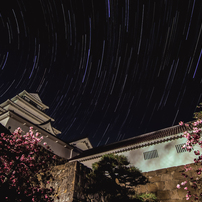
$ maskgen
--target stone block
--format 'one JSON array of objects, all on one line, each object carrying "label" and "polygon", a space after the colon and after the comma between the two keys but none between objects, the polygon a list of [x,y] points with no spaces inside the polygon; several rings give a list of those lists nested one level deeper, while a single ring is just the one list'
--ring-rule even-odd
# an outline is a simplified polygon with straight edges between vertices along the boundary
[{"label": "stone block", "polygon": [[185,170],[184,169],[184,165],[180,166],[177,166],[175,171],[178,172]]},{"label": "stone block", "polygon": [[177,192],[180,199],[184,199],[187,193],[187,191],[182,188],[181,189],[177,189]]},{"label": "stone block", "polygon": [[149,176],[148,178],[149,182],[156,182],[161,181],[161,176]]},{"label": "stone block", "polygon": [[155,171],[156,173],[156,175],[160,175],[165,174],[167,173],[167,169],[160,169]]},{"label": "stone block", "polygon": [[170,196],[172,200],[176,200],[181,198],[179,196],[177,190],[178,189],[174,189],[173,191],[172,189],[171,195],[172,196]]},{"label": "stone block", "polygon": [[158,188],[156,184],[157,183],[149,183],[145,186],[147,187],[147,191],[150,193],[154,193],[157,192]]},{"label": "stone block", "polygon": [[172,176],[175,172],[176,171],[171,171],[170,173]]},{"label": "stone block", "polygon": [[172,176],[169,172],[169,174],[162,174],[161,177],[161,181],[169,181],[173,180]]},{"label": "stone block", "polygon": [[200,163],[196,163],[198,164],[190,164],[191,167],[195,170],[199,168],[200,167],[201,167]]},{"label": "stone block", "polygon": [[148,172],[148,175],[146,176],[156,176],[157,175],[157,171],[152,171]]},{"label": "stone block", "polygon": [[156,182],[156,187],[157,185],[158,190],[164,190],[165,184],[165,182],[161,181],[160,182]]},{"label": "stone block", "polygon": [[170,181],[165,181],[165,190],[171,190],[176,189],[176,187],[179,182],[178,180],[174,180]]},{"label": "stone block", "polygon": [[148,177],[150,172],[145,172],[141,174],[147,178]]},{"label": "stone block", "polygon": [[162,200],[169,199],[170,199],[171,192],[167,190],[161,191],[162,190],[158,190],[156,195],[158,199]]},{"label": "stone block", "polygon": [[146,185],[140,185],[136,186],[138,187],[138,192],[139,194],[144,193],[146,193],[147,192]]},{"label": "stone block", "polygon": [[196,171],[197,170],[192,170],[184,173],[189,176],[194,178],[199,177],[201,177],[202,175],[198,175]]},{"label": "stone block", "polygon": [[174,171],[178,168],[176,166],[174,167],[167,168],[167,172],[169,173]]},{"label": "stone block", "polygon": [[182,174],[182,172],[176,172],[178,171],[175,172],[171,175],[173,180],[179,180],[184,181],[186,179]]}]

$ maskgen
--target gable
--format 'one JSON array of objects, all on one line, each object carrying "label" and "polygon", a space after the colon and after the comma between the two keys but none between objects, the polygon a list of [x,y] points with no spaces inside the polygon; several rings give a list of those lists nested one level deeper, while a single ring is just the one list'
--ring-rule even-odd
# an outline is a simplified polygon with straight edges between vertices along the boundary
[{"label": "gable", "polygon": [[85,151],[93,148],[91,144],[89,139],[87,137],[85,138],[71,142],[69,144],[83,151]]},{"label": "gable", "polygon": [[38,94],[36,93],[30,93],[31,97],[32,96],[38,101],[42,103],[42,102]]}]

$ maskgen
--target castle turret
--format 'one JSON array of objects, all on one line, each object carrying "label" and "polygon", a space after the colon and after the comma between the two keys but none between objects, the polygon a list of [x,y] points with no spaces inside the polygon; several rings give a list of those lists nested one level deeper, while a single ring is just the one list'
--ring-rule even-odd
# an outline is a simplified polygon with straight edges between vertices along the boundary
[{"label": "castle turret", "polygon": [[39,132],[43,137],[43,142],[47,142],[47,143],[53,151],[56,154],[67,159],[72,157],[72,155],[77,155],[73,151],[74,147],[64,142],[57,138],[57,135],[61,133],[60,131],[53,127],[52,128],[51,122],[55,120],[49,116],[45,112],[49,107],[44,104],[37,93],[29,93],[25,90],[12,98],[7,100],[0,105],[0,123],[7,128],[13,133],[16,128],[20,127],[23,131],[25,133],[29,131],[29,127],[33,127],[35,132]]}]

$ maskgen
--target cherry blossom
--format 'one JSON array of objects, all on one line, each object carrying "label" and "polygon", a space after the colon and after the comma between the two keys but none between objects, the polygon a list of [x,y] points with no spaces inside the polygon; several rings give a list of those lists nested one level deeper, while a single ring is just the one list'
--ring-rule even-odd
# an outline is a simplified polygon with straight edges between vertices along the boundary
[{"label": "cherry blossom", "polygon": [[[2,193],[1,196],[5,201],[53,201],[51,195],[54,190],[52,189],[42,188],[39,186],[41,182],[38,179],[36,174],[42,172],[44,173],[49,170],[50,165],[57,161],[57,157],[53,154],[52,154],[50,149],[46,150],[48,146],[46,142],[46,149],[39,145],[40,141],[44,138],[38,133],[34,134],[33,127],[30,127],[29,132],[24,135],[20,127],[16,129],[13,134],[7,134],[1,133],[0,138],[0,150],[1,154],[0,159],[0,188]],[[46,178],[51,176],[47,175],[42,176],[42,180],[43,184],[50,183]]]},{"label": "cherry blossom", "polygon": [[178,185],[177,183],[177,187],[178,189],[181,188],[179,183]]},{"label": "cherry blossom", "polygon": [[179,123],[179,125],[183,126],[181,125],[185,124],[181,121]]},{"label": "cherry blossom", "polygon": [[[199,144],[198,145],[202,148],[202,141],[200,141],[200,134],[201,130],[199,125],[200,123],[201,125],[202,121],[201,119],[199,119],[194,122],[190,124],[187,123],[185,124],[182,122],[179,123],[179,125],[187,127],[187,131],[184,132],[183,135],[187,140],[185,145],[181,146],[189,152],[195,151],[194,152],[194,154],[198,157],[194,159],[195,164],[196,163],[201,163],[202,166],[202,155],[201,155],[199,150],[194,150],[195,145]],[[188,174],[184,174],[187,172],[194,169],[189,165],[185,165],[184,167],[184,171],[182,174],[187,180],[183,182],[181,182],[181,187],[180,184],[177,184],[177,188],[179,189],[186,184],[187,184],[188,180],[191,184],[191,188],[192,187],[196,190],[200,190],[201,184],[201,178],[197,177],[195,180],[191,175],[190,177],[188,172]],[[189,200],[193,195],[194,199],[194,200],[198,200],[202,195],[202,192],[199,197],[197,194],[191,194],[191,191],[189,191],[187,186],[183,188],[185,189],[183,190],[188,190],[186,196],[186,200]],[[202,167],[195,170],[195,171],[198,176],[201,175],[202,171]]]}]

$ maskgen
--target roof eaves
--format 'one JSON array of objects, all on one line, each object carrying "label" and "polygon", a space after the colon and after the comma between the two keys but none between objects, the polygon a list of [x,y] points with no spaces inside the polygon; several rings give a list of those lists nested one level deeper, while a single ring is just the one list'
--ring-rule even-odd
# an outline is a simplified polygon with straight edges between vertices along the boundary
[{"label": "roof eaves", "polygon": [[[109,145],[99,147],[95,148],[85,151],[80,155],[73,158],[72,160],[81,158],[89,157],[100,153],[99,157],[100,156],[102,156],[104,152],[119,150],[119,152],[120,152],[127,149],[128,150],[134,149],[142,147],[147,146],[150,144],[156,144],[174,139],[182,138],[182,133],[187,129],[183,126],[174,126],[161,130],[152,132],[138,136],[124,140],[119,142],[113,143]],[[158,140],[159,141],[154,141],[154,140]],[[124,149],[120,149],[123,148],[124,146]],[[140,144],[143,143],[145,144]]]}]

